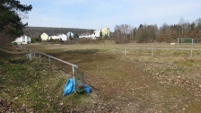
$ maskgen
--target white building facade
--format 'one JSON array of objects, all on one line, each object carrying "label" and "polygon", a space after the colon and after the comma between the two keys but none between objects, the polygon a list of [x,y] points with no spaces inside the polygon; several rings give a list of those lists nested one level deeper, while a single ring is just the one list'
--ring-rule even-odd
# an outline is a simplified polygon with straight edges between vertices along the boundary
[{"label": "white building facade", "polygon": [[27,44],[31,43],[31,38],[25,35],[22,36],[17,38],[16,39],[16,40],[12,42],[16,42],[18,45],[23,44]]}]

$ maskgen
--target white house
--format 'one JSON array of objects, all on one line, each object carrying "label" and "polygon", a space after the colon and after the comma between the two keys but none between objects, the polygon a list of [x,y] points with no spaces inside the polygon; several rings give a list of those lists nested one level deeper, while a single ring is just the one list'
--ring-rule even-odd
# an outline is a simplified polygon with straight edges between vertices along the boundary
[{"label": "white house", "polygon": [[67,41],[68,39],[67,40],[67,35],[63,34],[60,34],[58,35],[59,39],[62,39],[62,41]]},{"label": "white house", "polygon": [[40,34],[42,35],[40,36],[42,41],[47,41],[49,37],[46,33],[42,33],[44,34]]},{"label": "white house", "polygon": [[74,38],[74,33],[70,32],[67,33],[67,38],[69,39],[71,38],[69,37]]},{"label": "white house", "polygon": [[95,40],[99,37],[101,37],[100,34],[101,36],[101,32],[102,34],[102,38],[109,37],[110,37],[110,29],[108,28],[103,28],[100,30],[96,30],[92,33],[94,34],[86,33],[82,34],[78,37],[81,38],[88,38],[95,39]]},{"label": "white house", "polygon": [[83,34],[82,34],[78,37],[81,38],[92,38],[92,34],[90,33],[85,33]]},{"label": "white house", "polygon": [[93,33],[91,38],[94,39],[98,39],[96,38],[100,37],[100,30],[95,30],[94,33]]},{"label": "white house", "polygon": [[16,38],[16,40],[12,42],[16,42],[19,46],[19,44],[27,44],[31,43],[31,38],[25,35],[24,34],[23,36]]},{"label": "white house", "polygon": [[108,28],[102,28],[101,30],[102,34],[102,38],[106,37],[110,37],[110,29]]},{"label": "white house", "polygon": [[49,40],[52,39],[54,40],[59,39],[59,36],[53,35],[54,36],[49,36]]}]

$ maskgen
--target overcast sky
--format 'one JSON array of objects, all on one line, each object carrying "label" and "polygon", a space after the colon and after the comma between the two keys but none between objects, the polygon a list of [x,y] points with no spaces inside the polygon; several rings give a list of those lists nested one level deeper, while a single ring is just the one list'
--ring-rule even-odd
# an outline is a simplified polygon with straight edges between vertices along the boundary
[{"label": "overcast sky", "polygon": [[201,17],[201,0],[20,0],[22,4],[31,4],[33,7],[32,11],[28,13],[28,19],[23,21],[28,21],[29,26],[48,27],[55,27],[76,28],[99,29],[106,27],[110,28],[113,32],[115,25],[126,24],[134,26],[132,27],[137,27],[141,24],[156,24],[160,26],[165,23],[170,24],[175,24],[179,23],[179,22],[182,17],[185,21],[192,22]]}]

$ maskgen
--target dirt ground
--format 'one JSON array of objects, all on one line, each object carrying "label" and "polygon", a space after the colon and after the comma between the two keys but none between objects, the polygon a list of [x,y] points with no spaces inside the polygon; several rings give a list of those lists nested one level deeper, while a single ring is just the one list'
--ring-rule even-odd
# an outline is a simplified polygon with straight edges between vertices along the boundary
[{"label": "dirt ground", "polygon": [[[77,112],[81,112],[108,113],[147,113],[160,112],[164,113],[168,112],[174,112],[199,113],[201,110],[201,74],[200,59],[188,59],[182,58],[173,62],[156,62],[139,60],[135,60],[127,58],[121,55],[112,54],[98,49],[91,49],[59,50],[57,47],[57,50],[47,50],[46,53],[54,56],[64,60],[78,65],[80,67],[76,70],[84,73],[86,83],[90,85],[92,89],[91,95],[93,96],[92,100],[78,108]],[[38,46],[35,50],[39,49]]]}]

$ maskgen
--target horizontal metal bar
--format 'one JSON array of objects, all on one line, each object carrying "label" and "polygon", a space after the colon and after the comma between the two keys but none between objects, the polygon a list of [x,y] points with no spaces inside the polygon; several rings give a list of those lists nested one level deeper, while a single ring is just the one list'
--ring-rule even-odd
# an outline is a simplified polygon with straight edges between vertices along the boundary
[{"label": "horizontal metal bar", "polygon": [[70,65],[76,68],[78,68],[78,66],[76,65],[65,61],[52,56],[44,53],[39,52],[35,52],[38,53],[51,58],[58,61],[62,62],[62,63]]},{"label": "horizontal metal bar", "polygon": [[190,49],[195,50],[201,50],[200,48],[128,48],[128,50],[153,50],[151,49],[158,50],[192,50]]}]

